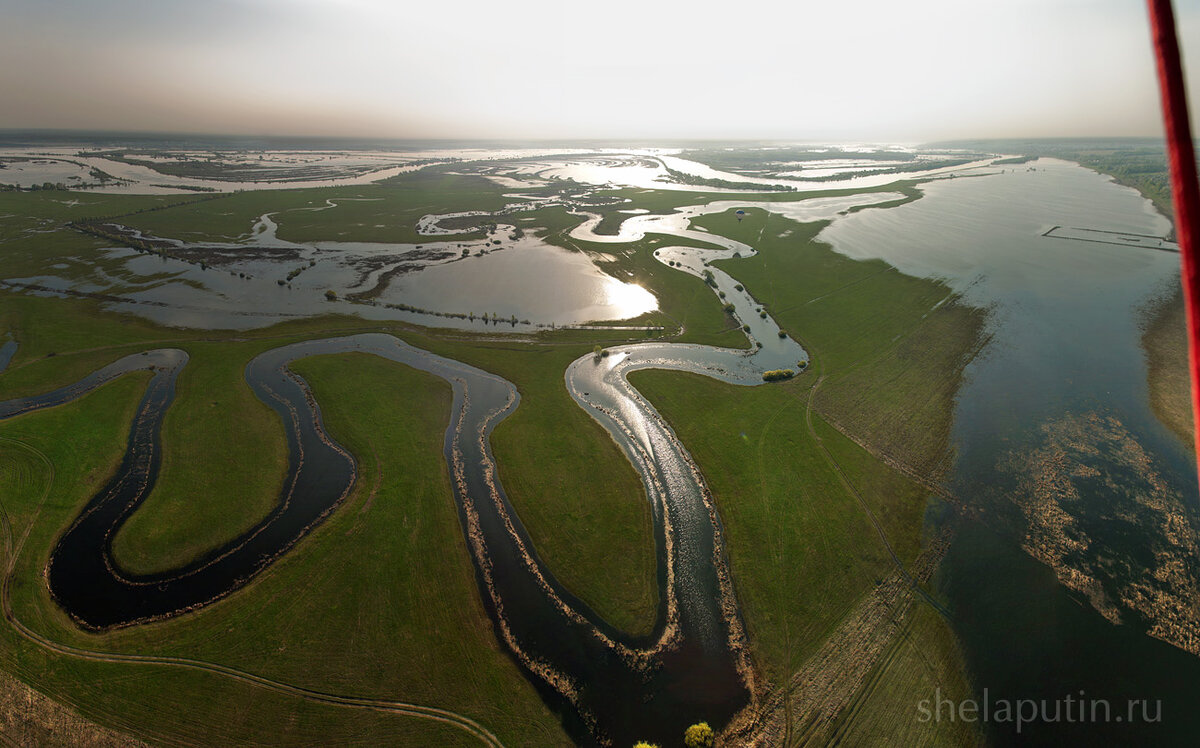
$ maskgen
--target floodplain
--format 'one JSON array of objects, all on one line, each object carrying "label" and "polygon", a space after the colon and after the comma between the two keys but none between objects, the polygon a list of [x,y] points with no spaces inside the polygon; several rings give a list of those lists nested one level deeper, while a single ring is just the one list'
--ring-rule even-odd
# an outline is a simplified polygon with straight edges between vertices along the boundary
[{"label": "floodplain", "polygon": [[[1185,448],[1151,411],[1136,310],[1172,280],[1172,255],[1136,242],[1104,246],[1046,232],[1057,224],[1162,238],[1170,228],[1140,195],[1074,164],[1045,158],[1014,170],[998,162],[1013,153],[870,151],[835,148],[757,152],[502,152],[227,156],[212,160],[179,150],[117,154],[95,147],[61,155],[125,181],[89,188],[0,191],[0,361],[0,403],[44,395],[130,354],[169,348],[187,353],[156,436],[159,461],[144,495],[111,529],[106,552],[115,579],[167,579],[215,562],[267,524],[292,492],[297,453],[287,423],[257,391],[250,363],[288,345],[311,352],[282,363],[303,394],[289,404],[304,429],[349,455],[353,478],[330,489],[328,511],[215,595],[134,625],[86,626],[44,574],[77,518],[120,472],[153,372],[132,370],[60,404],[0,419],[6,560],[0,666],[94,723],[155,743],[199,743],[672,744],[692,722],[709,721],[729,744],[869,743],[903,725],[906,741],[949,746],[1009,738],[1009,726],[916,721],[914,693],[967,699],[989,685],[1019,692],[1036,649],[1012,659],[976,617],[979,583],[1077,601],[1092,647],[1131,640],[1181,674],[1195,670],[1194,618],[1175,608],[1197,584],[1168,526],[1197,526]],[[1020,464],[1022,439],[1118,480],[1114,494],[1072,505],[1065,526],[1022,476],[1079,484],[1084,472],[1051,475]],[[463,368],[449,377],[387,359],[377,335]],[[1136,516],[1153,560],[1099,524],[1108,506]],[[1131,449],[1157,468],[1157,503],[1139,502]],[[1047,690],[1081,677],[1098,693],[1115,681],[1060,660]],[[1099,459],[1077,424],[1095,413],[1112,448]],[[1080,351],[1104,338],[1104,354],[1050,367],[1072,338]],[[1023,614],[1052,638],[1070,636],[1035,606]],[[1076,288],[1062,285],[1081,255],[1096,267]],[[1115,678],[1150,687],[1151,671],[1125,664]],[[1181,736],[1188,718],[1179,713],[1161,735]],[[1053,330],[1028,326],[1041,313],[1061,321]],[[761,373],[791,369],[792,377],[765,384]]]}]

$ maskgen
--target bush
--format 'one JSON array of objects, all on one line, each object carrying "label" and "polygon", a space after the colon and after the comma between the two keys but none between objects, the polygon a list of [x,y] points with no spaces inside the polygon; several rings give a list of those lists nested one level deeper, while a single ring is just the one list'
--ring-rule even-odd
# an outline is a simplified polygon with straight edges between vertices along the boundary
[{"label": "bush", "polygon": [[713,748],[715,736],[712,728],[705,722],[700,722],[687,728],[684,735],[684,743],[687,748]]},{"label": "bush", "polygon": [[723,305],[723,311],[729,314],[733,314],[735,307],[732,303],[727,303]]},{"label": "bush", "polygon": [[776,370],[768,370],[763,372],[762,377],[763,381],[770,382],[779,381],[789,379],[794,377],[796,373],[793,369],[778,369]]},{"label": "bush", "polygon": [[751,328],[748,324],[743,324],[742,326],[742,330],[747,333],[749,333]]},{"label": "bush", "polygon": [[778,332],[778,337],[782,339],[787,337],[787,334],[785,330],[781,329]]},{"label": "bush", "polygon": [[325,293],[325,298],[329,301],[337,301],[338,297],[335,291],[331,290],[327,290]]}]

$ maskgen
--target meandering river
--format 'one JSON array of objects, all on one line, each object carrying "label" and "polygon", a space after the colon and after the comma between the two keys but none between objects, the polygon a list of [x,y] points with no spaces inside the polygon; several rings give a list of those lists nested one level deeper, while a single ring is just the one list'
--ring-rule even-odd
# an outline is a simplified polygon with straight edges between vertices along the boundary
[{"label": "meandering river", "polygon": [[[488,441],[492,428],[519,405],[515,386],[487,372],[413,347],[390,335],[368,334],[290,344],[260,354],[247,365],[244,377],[256,395],[278,414],[286,429],[290,458],[284,489],[274,510],[251,529],[192,563],[161,574],[139,576],[123,572],[112,558],[111,538],[153,488],[160,461],[159,432],[187,354],[164,348],[127,356],[75,383],[40,396],[0,403],[0,420],[68,402],[127,372],[147,368],[154,372],[132,426],[125,456],[114,478],[93,497],[53,550],[47,576],[53,596],[82,626],[98,629],[130,625],[188,612],[238,590],[308,533],[350,493],[356,477],[356,460],[323,430],[319,405],[302,379],[288,369],[289,362],[311,355],[356,351],[371,353],[435,374],[450,383],[455,393],[444,450],[465,535],[473,557],[481,593],[502,642],[547,698],[567,706],[567,726],[578,738],[627,743],[639,738],[676,736],[698,712],[723,723],[746,702],[754,676],[725,556],[719,515],[696,465],[661,416],[628,382],[627,373],[651,367],[689,371],[743,385],[761,385],[763,370],[807,366],[808,354],[769,319],[758,316],[754,299],[725,274],[714,270],[713,293],[725,292],[750,329],[750,350],[666,343],[618,346],[603,356],[585,355],[568,367],[564,382],[571,394],[611,435],[641,476],[655,521],[660,607],[652,633],[635,638],[611,627],[560,585],[543,565],[498,481]],[[698,276],[710,259],[755,251],[746,245],[714,237],[721,249],[662,248],[656,256]],[[869,204],[889,197],[874,195],[808,206],[811,213],[830,216],[854,204]],[[675,227],[644,220],[655,232],[687,234],[686,223]],[[725,210],[721,204],[697,211]]]}]

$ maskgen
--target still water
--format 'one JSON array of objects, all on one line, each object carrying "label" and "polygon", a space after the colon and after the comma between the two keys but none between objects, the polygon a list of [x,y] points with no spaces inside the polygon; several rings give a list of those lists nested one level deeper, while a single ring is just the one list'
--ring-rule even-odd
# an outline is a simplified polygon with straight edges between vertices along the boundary
[{"label": "still water", "polygon": [[[1136,192],[1073,164],[1045,159],[1006,174],[930,182],[921,200],[889,210],[860,212],[830,225],[820,237],[851,257],[881,257],[906,273],[944,278],[970,302],[989,307],[991,342],[970,366],[959,396],[952,439],[957,457],[951,487],[968,509],[960,514],[931,512],[931,523],[951,523],[958,533],[937,582],[949,602],[979,698],[1061,701],[1065,697],[1111,701],[1111,721],[1081,723],[1051,716],[1017,731],[1014,722],[993,722],[985,727],[998,743],[1042,744],[1100,738],[1152,738],[1170,744],[1192,744],[1200,722],[1200,664],[1195,644],[1197,489],[1190,454],[1156,421],[1149,408],[1139,325],[1140,309],[1178,277],[1178,256],[1171,252],[1043,235],[1052,227],[1163,236],[1171,226]],[[1126,699],[1162,700],[1162,722],[1128,718]]]}]

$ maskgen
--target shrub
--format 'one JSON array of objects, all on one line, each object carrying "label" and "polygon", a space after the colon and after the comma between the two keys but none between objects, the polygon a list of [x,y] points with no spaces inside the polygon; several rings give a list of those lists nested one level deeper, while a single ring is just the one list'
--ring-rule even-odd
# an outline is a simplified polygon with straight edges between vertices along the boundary
[{"label": "shrub", "polygon": [[778,369],[774,370],[768,370],[763,372],[762,377],[763,381],[770,382],[785,380],[794,377],[796,373],[793,369]]},{"label": "shrub", "polygon": [[711,727],[705,722],[700,722],[687,728],[684,734],[684,743],[687,748],[711,748],[714,744],[714,733]]},{"label": "shrub", "polygon": [[785,330],[781,329],[778,332],[778,337],[782,339],[787,337],[787,334]]},{"label": "shrub", "polygon": [[331,290],[327,290],[325,293],[325,298],[329,301],[337,301],[338,297],[335,291]]}]

